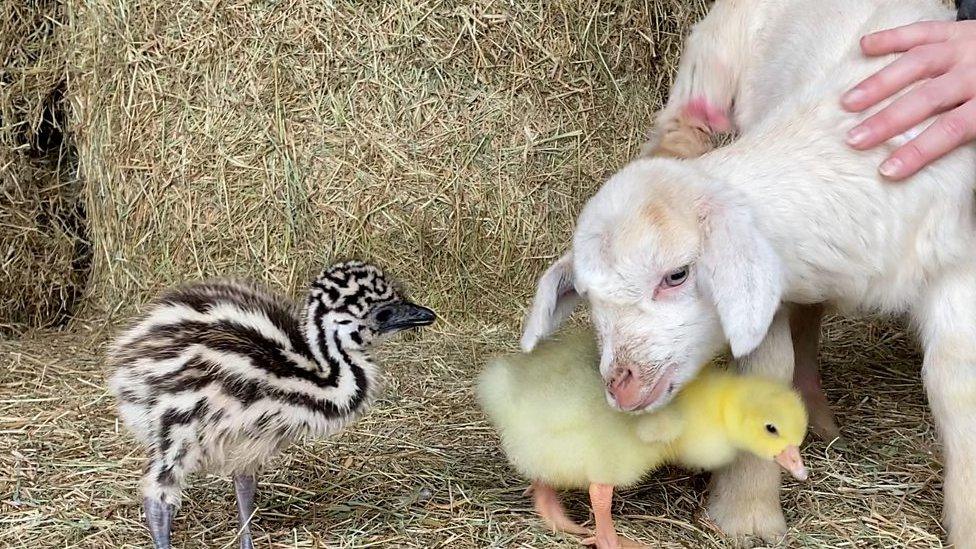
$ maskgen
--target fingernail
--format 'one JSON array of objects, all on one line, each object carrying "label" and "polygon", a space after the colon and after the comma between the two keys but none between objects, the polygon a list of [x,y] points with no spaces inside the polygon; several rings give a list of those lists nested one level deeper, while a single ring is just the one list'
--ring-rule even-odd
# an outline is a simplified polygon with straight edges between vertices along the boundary
[{"label": "fingernail", "polygon": [[879,169],[880,173],[886,177],[896,177],[900,175],[904,164],[899,158],[890,158],[882,163]]},{"label": "fingernail", "polygon": [[866,94],[862,89],[854,88],[842,96],[842,102],[844,105],[851,106],[855,105],[859,103],[864,99]]},{"label": "fingernail", "polygon": [[870,130],[862,126],[857,126],[848,132],[846,141],[849,145],[856,146],[866,142],[870,134]]}]

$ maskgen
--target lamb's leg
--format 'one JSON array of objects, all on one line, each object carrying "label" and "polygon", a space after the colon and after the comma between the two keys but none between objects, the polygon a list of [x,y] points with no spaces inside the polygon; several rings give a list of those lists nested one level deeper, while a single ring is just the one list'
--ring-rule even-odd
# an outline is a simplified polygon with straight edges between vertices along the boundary
[{"label": "lamb's leg", "polygon": [[[711,481],[708,514],[724,532],[731,536],[757,535],[767,540],[773,540],[785,533],[786,524],[779,500],[780,474],[776,463],[749,455],[741,455],[733,464],[715,473]],[[793,373],[793,352],[789,326],[789,313],[784,307],[775,316],[765,339],[753,353],[738,361],[739,369],[744,372],[768,376],[789,383]]]},{"label": "lamb's leg", "polygon": [[699,119],[684,113],[672,117],[660,114],[658,122],[649,139],[641,148],[640,156],[655,156],[677,158],[694,158],[700,156],[713,149],[714,145],[712,136],[713,130]]},{"label": "lamb's leg", "polygon": [[944,448],[945,476],[944,483],[944,519],[948,532],[948,541],[956,549],[976,549],[976,264],[970,269],[949,275],[931,285],[921,306],[916,313],[925,349],[923,369],[923,378],[930,405]]},{"label": "lamb's leg", "polygon": [[611,509],[614,487],[606,484],[590,484],[589,493],[594,516],[596,535],[583,541],[583,545],[594,545],[599,549],[618,549],[643,547],[642,545],[618,535],[615,531],[611,513]]},{"label": "lamb's leg", "polygon": [[240,535],[240,549],[253,549],[253,544],[249,526],[254,510],[254,497],[256,489],[256,479],[254,475],[237,475],[233,477],[234,483],[239,516],[239,521],[241,526]]},{"label": "lamb's leg", "polygon": [[592,533],[569,518],[562,504],[558,495],[553,488],[540,481],[534,481],[528,491],[532,493],[535,511],[554,531],[571,533],[577,535],[591,535]]},{"label": "lamb's leg", "polygon": [[805,306],[795,305],[790,310],[790,325],[794,350],[795,364],[793,383],[803,397],[810,417],[811,429],[815,435],[821,439],[829,442],[839,438],[840,433],[822,388],[818,360],[818,352],[822,319],[824,314],[824,306],[819,304]]}]

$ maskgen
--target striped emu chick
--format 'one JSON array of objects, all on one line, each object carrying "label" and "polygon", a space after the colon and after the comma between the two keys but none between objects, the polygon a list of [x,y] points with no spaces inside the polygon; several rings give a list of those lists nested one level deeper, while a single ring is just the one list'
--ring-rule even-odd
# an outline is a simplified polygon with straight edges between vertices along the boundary
[{"label": "striped emu chick", "polygon": [[392,333],[434,322],[433,311],[407,301],[379,268],[360,262],[346,262],[329,267],[311,284],[304,307],[257,286],[228,279],[187,285],[165,294],[113,342],[108,358],[114,373],[108,381],[126,426],[146,447],[149,457],[142,483],[147,522],[156,548],[169,548],[172,519],[180,503],[182,483],[190,472],[209,472],[234,477],[241,528],[240,547],[253,547],[247,524],[253,512],[255,475],[269,460],[299,437],[324,437],[339,431],[366,412],[377,392],[379,370],[369,353],[370,347]]}]

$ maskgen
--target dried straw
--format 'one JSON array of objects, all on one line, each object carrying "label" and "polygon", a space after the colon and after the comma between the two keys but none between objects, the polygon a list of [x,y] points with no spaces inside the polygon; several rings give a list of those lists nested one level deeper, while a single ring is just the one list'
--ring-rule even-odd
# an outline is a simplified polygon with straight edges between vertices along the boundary
[{"label": "dried straw", "polygon": [[[336,547],[457,548],[578,546],[571,537],[551,534],[532,514],[530,501],[521,495],[526,483],[508,467],[494,434],[475,404],[470,383],[488,354],[511,349],[514,339],[510,330],[490,327],[460,332],[441,329],[390,344],[383,356],[389,382],[385,396],[364,421],[334,439],[301,444],[285,453],[260,479],[255,541],[262,547]],[[0,547],[146,547],[149,539],[140,517],[138,485],[143,459],[133,438],[121,431],[103,381],[99,353],[104,334],[83,333],[56,335],[41,332],[18,343],[0,343]],[[803,449],[814,477],[808,484],[788,483],[782,498],[791,530],[782,546],[820,548],[855,547],[913,548],[941,547],[938,517],[941,500],[941,472],[934,433],[918,378],[917,357],[903,332],[871,325],[830,323],[826,335],[825,384],[850,445],[842,453],[816,441]],[[621,532],[656,547],[734,547],[703,515],[705,477],[676,470],[659,471],[638,488],[622,491],[614,509]],[[231,484],[226,478],[194,477],[176,523],[175,547],[235,547],[236,515]],[[571,513],[581,520],[589,519],[584,493],[572,493],[567,499]]]},{"label": "dried straw", "polygon": [[302,0],[280,3],[146,3],[121,9],[114,2],[90,1],[79,14],[75,49],[77,137],[93,234],[97,235],[93,289],[95,302],[109,308],[134,302],[177,280],[219,273],[247,274],[291,290],[301,287],[327,257],[362,254],[392,268],[419,296],[452,319],[515,319],[535,276],[564,248],[575,212],[607,174],[635,152],[658,107],[684,33],[703,8],[701,1],[651,0],[613,4],[581,0],[561,2],[328,2]]},{"label": "dried straw", "polygon": [[79,183],[72,177],[73,163],[72,153],[63,140],[64,120],[62,97],[65,85],[65,48],[62,42],[64,10],[60,2],[5,2],[0,5],[0,333],[20,330],[30,326],[53,326],[65,322],[84,286],[87,270],[79,196]]},{"label": "dried straw", "polygon": [[[432,330],[392,345],[384,357],[391,383],[385,397],[366,419],[334,440],[303,443],[287,452],[261,479],[255,536],[262,547],[574,547],[574,539],[549,533],[531,514],[531,507],[474,400],[470,383],[486,356],[513,347],[516,323],[536,275],[565,246],[576,211],[605,175],[635,153],[669,79],[684,34],[705,7],[697,0],[428,1],[126,2],[92,0],[68,4],[71,134],[77,144],[94,247],[94,270],[88,305],[97,322],[76,322],[70,332],[29,331],[21,340],[0,342],[0,547],[146,547],[137,487],[143,460],[133,439],[120,430],[103,378],[101,352],[111,328],[104,315],[130,309],[162,286],[186,278],[221,273],[248,274],[294,291],[329,257],[356,254],[378,259],[406,281],[418,300],[435,306],[445,319]],[[813,442],[804,451],[814,475],[812,482],[784,490],[790,547],[939,547],[940,460],[917,374],[918,357],[900,328],[878,322],[828,323],[824,354],[825,384],[851,446],[842,453]],[[623,491],[614,510],[626,535],[660,547],[732,547],[703,514],[704,477],[663,470],[639,488]],[[176,547],[235,547],[235,510],[227,478],[194,478],[176,524]],[[573,515],[588,519],[581,493],[567,498]]]}]

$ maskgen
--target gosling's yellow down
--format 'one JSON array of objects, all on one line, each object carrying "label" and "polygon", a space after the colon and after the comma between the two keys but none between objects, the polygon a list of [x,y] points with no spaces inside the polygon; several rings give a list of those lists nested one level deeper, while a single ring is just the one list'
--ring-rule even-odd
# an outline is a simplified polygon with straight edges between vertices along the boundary
[{"label": "gosling's yellow down", "polygon": [[585,541],[601,549],[621,547],[621,539],[615,534],[609,510],[613,487],[635,485],[644,475],[666,463],[712,470],[731,463],[738,451],[748,451],[760,457],[778,462],[800,480],[807,477],[798,449],[807,428],[807,416],[800,397],[786,385],[756,376],[744,376],[707,369],[686,385],[669,405],[653,413],[628,414],[609,407],[598,368],[598,352],[592,332],[579,330],[541,343],[531,353],[521,353],[493,359],[478,381],[478,399],[499,434],[508,459],[519,473],[531,480],[536,510],[554,529],[580,534],[590,533],[567,517],[553,488],[589,488],[595,518],[596,536]]}]

